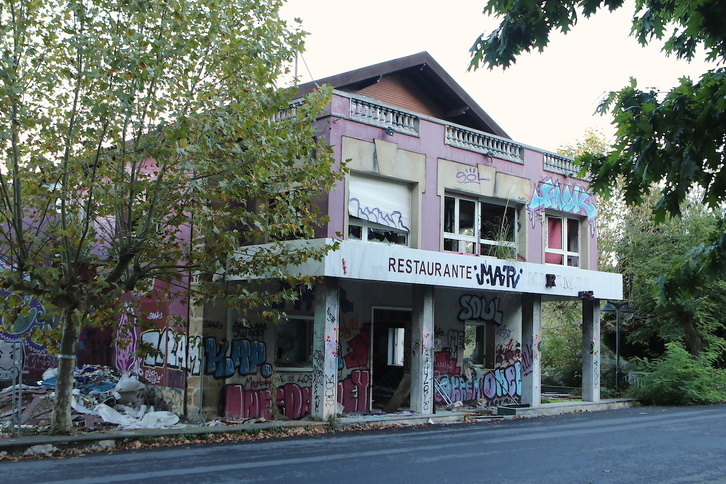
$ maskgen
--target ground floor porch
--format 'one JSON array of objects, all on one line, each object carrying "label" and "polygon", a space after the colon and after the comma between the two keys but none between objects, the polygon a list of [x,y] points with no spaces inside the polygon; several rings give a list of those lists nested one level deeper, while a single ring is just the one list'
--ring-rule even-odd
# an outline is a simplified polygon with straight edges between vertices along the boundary
[{"label": "ground floor porch", "polygon": [[619,275],[559,267],[427,252],[399,247],[347,242],[317,265],[300,269],[322,278],[316,286],[303,291],[299,300],[285,309],[287,319],[276,324],[239,325],[237,314],[222,307],[205,307],[201,325],[197,325],[204,346],[203,370],[198,377],[188,377],[187,414],[220,415],[230,418],[330,419],[348,416],[393,414],[404,411],[425,416],[458,403],[472,407],[542,408],[540,327],[542,300],[567,299],[580,301],[582,308],[582,402],[600,403],[600,299],[621,299],[623,286]]}]

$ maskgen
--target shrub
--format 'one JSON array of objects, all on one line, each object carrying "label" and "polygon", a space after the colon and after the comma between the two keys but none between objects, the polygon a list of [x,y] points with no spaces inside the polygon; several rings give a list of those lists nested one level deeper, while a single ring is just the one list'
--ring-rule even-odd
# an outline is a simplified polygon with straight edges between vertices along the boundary
[{"label": "shrub", "polygon": [[683,347],[675,343],[667,343],[665,354],[656,361],[646,365],[644,369],[651,372],[643,377],[642,387],[630,389],[632,395],[647,404],[660,405],[695,405],[720,403],[726,401],[726,371],[713,367],[713,357],[707,356],[695,357],[687,352]]}]

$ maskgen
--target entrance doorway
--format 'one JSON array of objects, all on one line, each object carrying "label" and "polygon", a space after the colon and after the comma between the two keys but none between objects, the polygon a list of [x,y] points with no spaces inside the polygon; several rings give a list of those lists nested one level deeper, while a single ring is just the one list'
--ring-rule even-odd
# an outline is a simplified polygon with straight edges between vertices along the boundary
[{"label": "entrance doorway", "polygon": [[401,407],[408,408],[410,404],[411,332],[411,309],[381,308],[373,307],[371,356],[372,366],[372,409],[394,412]]}]

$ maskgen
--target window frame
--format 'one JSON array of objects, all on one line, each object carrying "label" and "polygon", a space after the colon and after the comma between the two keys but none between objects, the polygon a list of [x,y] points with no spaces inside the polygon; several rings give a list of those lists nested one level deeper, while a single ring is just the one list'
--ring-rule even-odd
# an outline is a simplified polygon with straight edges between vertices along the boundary
[{"label": "window frame", "polygon": [[[410,232],[397,229],[365,220],[349,215],[348,219],[348,240],[358,240],[375,243],[384,243],[409,247],[410,245]],[[404,244],[390,240],[383,234],[383,240],[375,235],[381,233],[389,233],[393,234],[404,239]],[[360,237],[352,235],[352,229],[358,229],[362,232]],[[362,237],[365,231],[366,237]]]},{"label": "window frame", "polygon": [[[359,240],[367,242],[391,244],[409,247],[411,243],[413,216],[413,194],[410,182],[378,176],[371,176],[367,174],[351,173],[348,179],[347,223],[346,238],[350,240]],[[373,200],[377,201],[374,213],[380,213],[386,215],[398,215],[402,228],[387,224],[369,220],[360,216],[361,212],[354,214],[351,210],[351,204],[354,199],[366,209],[373,207]],[[388,208],[395,209],[390,212],[386,211],[378,212],[377,202],[386,206],[385,200],[380,200],[378,196],[380,192],[385,192],[386,188],[395,195],[392,199],[400,202],[391,204],[389,199]],[[360,230],[360,235],[353,235],[355,229]],[[408,198],[404,204],[400,201],[402,197]]]},{"label": "window frame", "polygon": [[[495,326],[489,323],[478,321],[466,321],[464,325],[464,338],[463,359],[473,366],[492,370],[495,366]],[[479,358],[474,358],[471,354],[468,343],[469,339],[468,332],[474,331],[474,346],[480,350]]]},{"label": "window frame", "polygon": [[[314,317],[305,315],[288,315],[286,319],[281,319],[276,326],[275,333],[275,358],[274,362],[276,370],[285,372],[308,371],[312,369],[312,363],[314,328]],[[305,345],[307,352],[307,356],[304,361],[284,362],[279,355],[280,335],[280,324],[300,324],[292,321],[304,322],[308,327],[306,337],[307,341]]]},{"label": "window frame", "polygon": [[[543,226],[545,231],[544,238],[544,264],[581,268],[582,266],[582,220],[577,217],[568,216],[563,214],[546,213]],[[560,226],[559,247],[550,247],[550,242],[552,237],[550,225],[550,220],[560,220]],[[552,262],[553,258],[551,256],[548,262],[548,255],[552,255],[557,257],[561,257],[561,262]],[[577,232],[573,238],[570,231],[573,226],[577,228]],[[574,238],[576,245],[576,250],[572,250],[572,245],[571,243]],[[574,259],[578,262],[575,264],[569,263]]]},{"label": "window frame", "polygon": [[[519,235],[519,207],[511,201],[496,201],[491,199],[462,195],[454,193],[445,193],[444,198],[443,215],[441,224],[442,228],[442,247],[444,251],[482,256],[497,257],[499,250],[505,251],[509,249],[511,253],[508,258],[516,258],[519,251],[518,243]],[[512,240],[498,240],[484,238],[482,232],[483,215],[487,212],[486,207],[496,207],[502,211],[498,216],[505,215],[505,221],[510,212],[513,216],[511,232]],[[460,234],[461,228],[461,201],[474,203],[473,235]],[[453,225],[446,222],[449,215],[448,200],[454,200]],[[447,240],[456,244],[456,248],[447,248]],[[462,248],[460,243],[464,243],[464,250],[457,250]],[[450,226],[454,232],[447,231]]]}]

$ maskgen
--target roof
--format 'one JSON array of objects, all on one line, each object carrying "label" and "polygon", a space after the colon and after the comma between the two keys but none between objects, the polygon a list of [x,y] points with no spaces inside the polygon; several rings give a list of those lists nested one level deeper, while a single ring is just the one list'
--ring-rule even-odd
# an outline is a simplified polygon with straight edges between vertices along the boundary
[{"label": "roof", "polygon": [[299,85],[300,94],[310,93],[316,86],[327,84],[340,91],[357,92],[379,82],[382,78],[396,76],[427,97],[429,102],[433,103],[441,114],[436,117],[474,129],[494,134],[506,138],[510,137],[461,87],[426,51],[395,59]]}]

